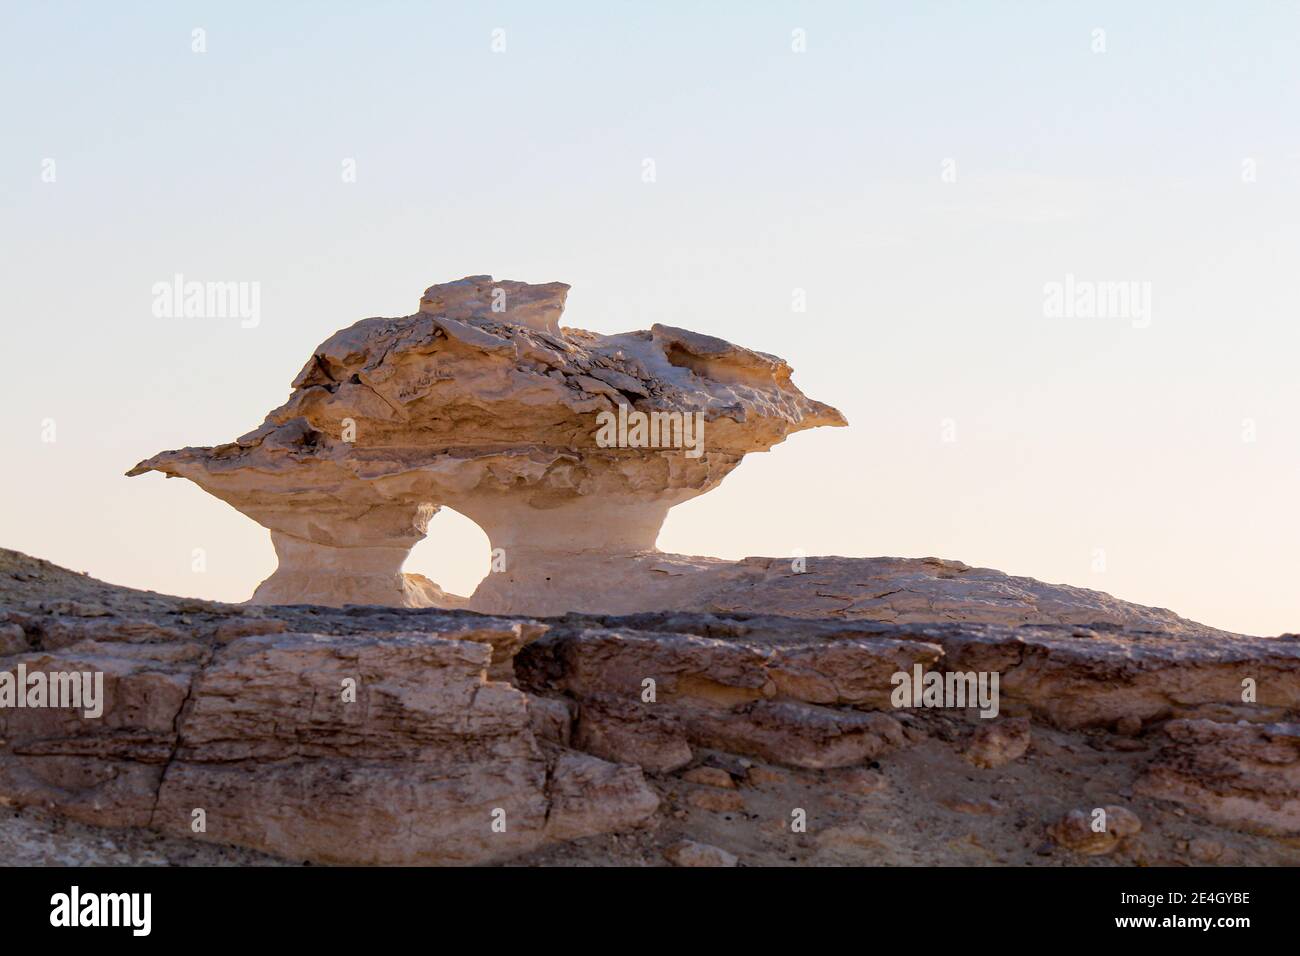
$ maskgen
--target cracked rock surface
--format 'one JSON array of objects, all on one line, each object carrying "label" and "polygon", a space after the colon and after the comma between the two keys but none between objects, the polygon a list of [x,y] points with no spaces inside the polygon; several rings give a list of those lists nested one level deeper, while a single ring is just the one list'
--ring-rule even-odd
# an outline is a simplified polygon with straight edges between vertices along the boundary
[{"label": "cracked rock surface", "polygon": [[[0,709],[0,859],[206,862],[672,864],[1004,863],[1046,865],[1300,863],[1299,640],[1226,635],[1160,612],[1092,599],[1100,619],[1012,623],[819,619],[727,610],[536,618],[379,607],[235,606],[123,589],[0,549],[0,670],[103,672],[105,707],[99,719],[70,708]],[[1001,678],[1000,713],[987,721],[971,710],[892,707],[890,675],[918,666],[926,670],[997,671]],[[1089,827],[1097,807],[1117,828],[1099,835]],[[1242,681],[1249,677],[1257,699],[1243,701]]]}]

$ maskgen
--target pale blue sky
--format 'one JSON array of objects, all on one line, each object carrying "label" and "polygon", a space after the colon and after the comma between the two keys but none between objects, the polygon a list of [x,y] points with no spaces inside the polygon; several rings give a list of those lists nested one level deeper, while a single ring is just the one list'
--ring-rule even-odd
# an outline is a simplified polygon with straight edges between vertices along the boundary
[{"label": "pale blue sky", "polygon": [[[120,474],[162,448],[227,441],[259,424],[319,341],[362,316],[409,314],[426,285],[470,274],[573,284],[566,323],[609,333],[666,321],[787,357],[806,392],[842,408],[852,428],[807,433],[749,460],[716,491],[674,510],[659,542],[664,549],[736,557],[752,554],[934,555],[1104,590],[1224,627],[1260,633],[1300,630],[1298,306],[1295,263],[1300,259],[1300,5],[1293,3],[727,3],[451,4],[395,3],[5,3],[0,42],[4,147],[0,152],[0,259],[6,299],[0,542],[125,585],[241,600],[275,564],[265,531],[187,483]],[[1152,283],[1152,323],[1043,317],[1043,285],[1065,277]],[[261,283],[262,320],[154,318],[150,289],[179,271],[191,279]],[[486,570],[486,539],[450,515],[407,565],[462,591]],[[206,549],[207,573],[191,572],[192,548]],[[207,53],[191,52],[192,29],[206,30]],[[807,53],[791,52],[793,29],[806,30]],[[806,290],[807,312],[791,312],[792,290]],[[505,29],[506,51],[491,52],[493,29]],[[43,420],[56,421],[56,442],[41,442]],[[657,181],[642,182],[643,159],[655,160]],[[941,441],[943,420],[955,422],[957,442]],[[340,176],[346,158],[356,159],[356,183]],[[941,179],[944,160],[956,161],[956,183]],[[1105,29],[1105,53],[1092,52],[1095,28]],[[43,160],[55,160],[56,181],[42,181]]]}]

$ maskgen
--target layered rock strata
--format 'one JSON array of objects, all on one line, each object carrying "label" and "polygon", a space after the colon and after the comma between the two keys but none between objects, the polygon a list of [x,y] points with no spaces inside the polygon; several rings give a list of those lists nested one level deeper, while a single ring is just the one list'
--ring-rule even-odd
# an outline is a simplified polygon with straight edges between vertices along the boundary
[{"label": "layered rock strata", "polygon": [[257,849],[294,860],[360,864],[462,864],[507,859],[549,843],[634,827],[652,816],[659,802],[635,766],[617,764],[545,742],[534,729],[545,724],[546,701],[534,706],[523,691],[487,677],[493,649],[484,639],[493,629],[507,646],[519,639],[519,624],[475,622],[469,625],[347,637],[295,632],[221,639],[194,635],[190,640],[134,643],[131,628],[54,649],[0,657],[0,667],[26,675],[104,674],[103,715],[40,707],[0,710],[0,800],[9,805],[47,807],[78,821],[113,827],[147,827],[166,834]]},{"label": "layered rock strata", "polygon": [[1163,729],[1168,741],[1137,787],[1145,795],[1179,803],[1216,822],[1268,834],[1300,834],[1300,722],[1262,724],[1245,720],[1229,723],[1205,719],[1183,719],[1169,722]]},{"label": "layered rock strata", "polygon": [[[105,693],[100,717],[76,709],[0,707],[0,805],[35,807],[98,826],[146,828],[183,838],[247,847],[291,860],[356,863],[463,863],[535,858],[617,834],[672,861],[682,840],[791,859],[808,850],[821,862],[899,862],[903,842],[978,816],[987,845],[1038,860],[1042,842],[1087,857],[1062,820],[1095,807],[1137,813],[1143,825],[1104,845],[1104,857],[1158,863],[1180,853],[1211,860],[1279,861],[1300,833],[1300,640],[1224,634],[1120,602],[1135,623],[870,622],[727,613],[667,612],[629,616],[577,615],[541,620],[428,609],[233,606],[118,589],[11,552],[0,551],[0,672],[102,673]],[[919,667],[926,672],[994,672],[1000,675],[1000,714],[985,721],[961,709],[895,708],[893,676]],[[878,827],[895,829],[889,847],[854,821],[880,808]],[[787,829],[792,807],[812,815],[808,841]],[[1085,603],[1056,611],[1067,618],[1086,614]]]}]

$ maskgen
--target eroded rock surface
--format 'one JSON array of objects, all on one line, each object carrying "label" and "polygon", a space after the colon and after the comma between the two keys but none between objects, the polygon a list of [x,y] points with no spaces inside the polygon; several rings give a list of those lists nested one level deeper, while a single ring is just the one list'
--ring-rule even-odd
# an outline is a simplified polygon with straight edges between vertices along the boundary
[{"label": "eroded rock surface", "polygon": [[1018,717],[983,723],[978,728],[966,750],[966,756],[975,766],[983,768],[994,768],[1003,766],[1023,756],[1028,749],[1031,741],[1031,724],[1028,718]]},{"label": "eroded rock surface", "polygon": [[1259,724],[1246,722],[1226,723],[1202,719],[1172,721],[1163,727],[1168,742],[1136,787],[1145,795],[1179,803],[1216,822],[1281,835],[1300,835],[1300,723]]},{"label": "eroded rock surface", "polygon": [[1127,808],[1111,805],[1086,811],[1081,809],[1072,810],[1066,816],[1049,828],[1049,835],[1060,845],[1074,852],[1090,856],[1106,855],[1115,852],[1124,841],[1140,832],[1142,828],[1140,819]]},{"label": "eroded rock surface", "polygon": [[1112,627],[1190,635],[1211,634],[1225,637],[1227,633],[1187,620],[1169,610],[1133,604],[1096,590],[1053,584],[940,558],[851,558],[828,556],[789,558],[754,557],[735,562],[678,555],[656,555],[640,559],[658,576],[650,578],[647,592],[637,595],[620,593],[605,600],[620,603],[602,612],[627,614],[645,611],[681,610],[778,614],[791,617],[881,621],[901,624],[958,621],[997,625],[1051,624]]},{"label": "eroded rock surface", "polygon": [[147,827],[165,834],[247,847],[296,860],[356,864],[476,863],[507,859],[551,842],[633,827],[652,817],[658,802],[636,766],[612,764],[540,739],[533,727],[548,707],[507,682],[516,650],[546,630],[544,624],[479,617],[423,617],[395,622],[380,608],[370,615],[290,609],[284,617],[250,616],[225,606],[163,598],[168,626],[80,602],[0,606],[0,619],[23,630],[25,650],[0,658],[0,670],[44,674],[103,673],[102,715],[71,708],[1,708],[0,801],[51,809],[81,822],[116,827]]},{"label": "eroded rock surface", "polygon": [[[684,842],[713,848],[745,865],[804,863],[1298,863],[1300,640],[1227,635],[1177,620],[1093,624],[898,623],[678,611],[622,616],[574,614],[545,620],[432,609],[231,606],[118,588],[0,549],[0,672],[92,670],[104,674],[104,714],[95,719],[71,709],[0,709],[0,805],[77,822],[268,853],[285,860],[358,863],[605,862],[664,865]],[[918,666],[928,671],[992,671],[1000,674],[1000,715],[984,721],[971,710],[892,707],[892,674]],[[1142,821],[1136,829],[1121,812],[1109,836],[1092,836],[1090,808],[1121,808]],[[344,699],[348,680],[356,680],[355,703]]]},{"label": "eroded rock surface", "polygon": [[653,574],[638,559],[656,553],[655,540],[670,507],[712,489],[750,452],[767,450],[793,432],[822,425],[845,425],[839,411],[804,396],[791,382],[791,368],[779,358],[669,325],[609,336],[558,325],[569,287],[561,282],[539,285],[476,276],[428,288],[413,316],[365,319],[323,341],[293,382],[293,393],[260,427],[229,444],[167,451],[137,465],[129,475],[152,471],[189,479],[271,530],[280,565],[253,597],[255,603],[377,604],[450,607],[460,603],[430,583],[403,576],[401,564],[440,506],[450,506],[480,524],[503,559],[474,596],[475,609],[504,613],[552,613],[575,609],[606,610],[600,596]]},{"label": "eroded rock surface", "polygon": [[[98,669],[107,675],[104,719],[96,721],[48,708],[0,711],[0,791],[9,802],[57,809],[75,820],[103,825],[149,827],[168,834],[254,848],[292,859],[339,863],[399,864],[484,862],[512,857],[552,840],[566,840],[634,826],[652,815],[658,801],[634,766],[615,766],[594,757],[541,747],[531,729],[527,696],[509,685],[484,679],[492,650],[489,645],[422,634],[345,638],[297,633],[239,639],[213,651],[197,645],[80,644],[61,652],[20,655],[3,663],[51,673]],[[344,697],[344,681],[357,684],[354,703]]]}]

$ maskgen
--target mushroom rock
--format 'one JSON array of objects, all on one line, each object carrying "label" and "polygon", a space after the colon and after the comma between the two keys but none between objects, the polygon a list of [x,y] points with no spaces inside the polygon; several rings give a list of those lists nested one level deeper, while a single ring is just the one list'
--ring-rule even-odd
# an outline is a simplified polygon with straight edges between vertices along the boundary
[{"label": "mushroom rock", "polygon": [[784,360],[705,335],[656,323],[650,330],[604,335],[558,325],[569,287],[564,283],[532,284],[476,276],[428,288],[413,316],[363,319],[322,342],[293,383],[293,394],[257,429],[227,445],[165,452],[137,465],[128,475],[152,471],[189,479],[271,530],[280,566],[256,591],[253,603],[381,604],[403,606],[466,606],[421,576],[402,574],[401,565],[440,506],[452,507],[483,527],[494,550],[494,566],[467,604],[474,610],[535,614],[613,610],[640,603],[667,583],[655,567],[655,540],[670,507],[714,488],[749,452],[767,450],[793,432],[821,425],[846,425],[839,411],[803,396]]},{"label": "mushroom rock", "polygon": [[134,467],[128,476],[157,470],[169,477],[185,477],[270,530],[279,564],[276,571],[255,590],[251,604],[377,604],[416,607],[458,607],[458,600],[419,575],[404,575],[400,569],[410,550],[426,533],[428,521],[439,508],[428,501],[403,501],[384,496],[345,465],[348,446],[319,432],[299,417],[274,426],[269,423],[231,443],[210,448],[192,447],[162,453]]}]

